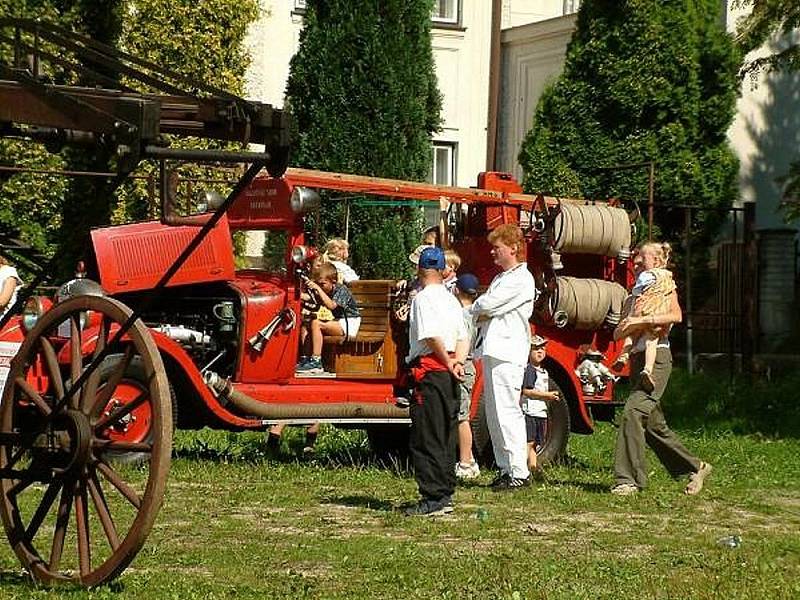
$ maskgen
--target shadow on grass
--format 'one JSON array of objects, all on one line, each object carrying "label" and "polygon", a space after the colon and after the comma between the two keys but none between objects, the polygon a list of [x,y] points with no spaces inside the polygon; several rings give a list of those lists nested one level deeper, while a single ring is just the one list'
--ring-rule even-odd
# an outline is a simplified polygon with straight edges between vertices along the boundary
[{"label": "shadow on grass", "polygon": [[23,572],[19,571],[0,571],[0,586],[26,586],[24,587],[36,586],[30,576]]},{"label": "shadow on grass", "polygon": [[321,502],[325,504],[363,508],[383,512],[393,512],[398,508],[387,500],[376,498],[372,496],[360,495],[348,495],[346,496],[332,496],[322,498]]}]

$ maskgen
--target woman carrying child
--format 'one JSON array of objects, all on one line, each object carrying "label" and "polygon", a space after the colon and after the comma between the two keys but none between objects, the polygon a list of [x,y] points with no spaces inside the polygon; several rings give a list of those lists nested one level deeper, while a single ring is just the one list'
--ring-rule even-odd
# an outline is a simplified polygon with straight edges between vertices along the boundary
[{"label": "woman carrying child", "polygon": [[[667,297],[666,307],[655,314],[644,316],[632,314],[624,317],[614,332],[614,339],[637,337],[630,350],[630,378],[632,389],[626,401],[616,443],[614,466],[616,482],[610,493],[625,496],[633,494],[646,487],[648,470],[645,455],[645,443],[650,446],[673,478],[688,474],[690,479],[684,493],[691,495],[699,493],[712,469],[708,463],[701,461],[689,452],[666,423],[660,400],[666,388],[672,368],[672,358],[668,337],[671,326],[682,321],[682,313],[675,288]],[[661,243],[644,243],[634,254],[634,271],[638,277],[646,272],[666,266],[665,248]],[[644,384],[646,336],[640,332],[659,326],[661,333],[655,344],[656,350],[653,365],[648,373],[652,386]],[[634,303],[629,303],[628,311],[635,311]]]},{"label": "woman carrying child", "polygon": [[646,245],[653,250],[652,255],[655,266],[647,268],[639,273],[628,301],[627,311],[630,317],[646,317],[640,325],[628,327],[629,333],[625,339],[623,349],[615,364],[616,369],[621,369],[628,360],[633,347],[638,344],[639,349],[643,343],[645,361],[640,376],[640,385],[648,394],[654,390],[653,372],[659,340],[669,335],[671,324],[660,326],[647,318],[670,313],[671,298],[674,296],[676,288],[671,271],[666,268],[672,248],[668,243],[651,243]]}]

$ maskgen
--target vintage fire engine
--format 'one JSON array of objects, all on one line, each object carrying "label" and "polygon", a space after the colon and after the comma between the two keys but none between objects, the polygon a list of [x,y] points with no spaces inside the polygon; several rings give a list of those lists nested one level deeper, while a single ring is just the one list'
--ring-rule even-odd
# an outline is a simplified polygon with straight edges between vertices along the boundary
[{"label": "vintage fire engine", "polygon": [[[541,292],[531,327],[551,339],[547,367],[562,399],[550,404],[543,460],[554,460],[564,452],[569,431],[591,433],[594,418],[607,419],[613,414],[613,375],[593,365],[610,364],[619,350],[610,333],[620,316],[629,280],[630,217],[615,204],[524,195],[509,174],[481,173],[476,188],[461,188],[286,168],[285,121],[277,110],[211,91],[211,98],[161,96],[53,86],[5,66],[0,74],[0,119],[14,135],[31,137],[60,135],[62,140],[83,139],[98,131],[104,144],[116,143],[128,171],[143,157],[162,162],[162,219],[94,229],[81,276],[61,286],[55,298],[29,297],[21,315],[11,317],[0,331],[1,374],[4,385],[0,415],[0,511],[10,543],[26,569],[39,581],[74,581],[93,586],[117,576],[131,562],[149,534],[165,491],[173,427],[261,430],[278,421],[305,423],[320,421],[366,429],[378,450],[403,444],[409,413],[395,404],[395,379],[403,364],[404,328],[392,316],[397,293],[394,280],[361,280],[351,286],[362,313],[362,325],[355,340],[327,340],[324,357],[329,376],[304,378],[295,373],[299,344],[302,278],[314,254],[305,241],[304,217],[315,208],[321,190],[434,202],[443,209],[443,242],[463,256],[463,270],[474,272],[485,286],[496,272],[489,256],[488,232],[501,223],[517,223],[525,230],[527,259]],[[177,215],[163,165],[166,159],[252,162],[251,167],[213,213]],[[264,154],[172,150],[159,143],[162,131],[231,139],[255,139],[266,146]],[[267,260],[237,269],[232,234],[237,231],[268,231],[273,244]],[[477,446],[487,455],[478,381],[472,396]],[[14,22],[16,27],[54,38],[65,33],[37,24]],[[96,62],[100,47],[92,42],[90,56]],[[62,135],[64,131],[90,132],[83,136]]]}]

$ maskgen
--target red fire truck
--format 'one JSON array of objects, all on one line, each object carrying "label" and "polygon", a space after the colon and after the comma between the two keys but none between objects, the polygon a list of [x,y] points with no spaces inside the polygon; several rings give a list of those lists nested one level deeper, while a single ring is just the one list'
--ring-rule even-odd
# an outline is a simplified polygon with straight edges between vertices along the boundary
[{"label": "red fire truck", "polygon": [[[475,273],[486,286],[495,273],[485,236],[500,223],[517,223],[525,230],[527,259],[540,291],[531,327],[551,339],[547,367],[562,399],[550,405],[543,461],[563,455],[569,431],[591,432],[594,420],[613,415],[613,375],[607,367],[619,351],[610,334],[619,319],[631,274],[627,263],[632,231],[628,213],[613,203],[574,201],[521,194],[518,184],[505,173],[481,173],[476,188],[459,188],[285,168],[288,161],[288,125],[282,112],[165,72],[160,75],[205,94],[185,92],[152,76],[155,66],[44,23],[0,19],[0,27],[13,26],[17,63],[30,50],[25,39],[61,42],[85,59],[76,67],[83,77],[102,53],[105,63],[163,93],[54,85],[38,73],[39,56],[30,68],[4,68],[0,89],[0,121],[4,134],[38,141],[87,144],[115,150],[118,183],[145,158],[160,163],[162,220],[94,229],[81,276],[62,285],[54,298],[30,297],[21,315],[1,318],[0,341],[0,511],[9,541],[24,567],[40,582],[71,581],[93,586],[119,575],[134,558],[151,529],[163,497],[170,462],[173,427],[261,430],[278,421],[305,423],[316,421],[366,429],[380,451],[403,445],[409,413],[395,404],[395,378],[402,367],[405,330],[393,317],[397,293],[393,279],[356,281],[351,289],[362,310],[362,324],[355,340],[328,340],[324,357],[328,377],[300,377],[295,371],[299,346],[302,276],[314,254],[304,235],[304,216],[314,209],[320,190],[431,202],[442,209],[442,241],[463,256],[463,270]],[[177,215],[165,165],[169,160],[247,162],[253,164],[214,213]],[[263,143],[264,153],[166,148],[164,133]],[[238,231],[268,231],[269,253],[247,268],[238,268],[231,234]],[[487,438],[481,426],[479,380],[472,396],[477,445],[485,452]]]}]

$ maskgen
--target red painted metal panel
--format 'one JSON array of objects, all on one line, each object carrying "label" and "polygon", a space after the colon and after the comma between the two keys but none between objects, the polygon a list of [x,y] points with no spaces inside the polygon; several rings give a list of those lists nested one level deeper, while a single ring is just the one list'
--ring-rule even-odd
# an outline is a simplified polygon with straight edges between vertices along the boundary
[{"label": "red painted metal panel", "polygon": [[251,229],[257,230],[268,229],[302,229],[302,217],[291,210],[290,201],[293,185],[284,178],[257,177],[242,193],[233,203],[229,209],[227,215],[231,228],[244,230]]},{"label": "red painted metal panel", "polygon": [[[197,227],[178,227],[164,225],[157,221],[139,223],[95,229],[91,234],[98,265],[101,286],[110,294],[152,289],[165,272],[198,232]],[[172,278],[168,286],[231,280],[234,276],[233,248],[227,219],[223,217],[217,225]]]},{"label": "red painted metal panel", "polygon": [[[236,369],[235,381],[252,383],[273,382],[286,382],[294,376],[299,347],[300,313],[300,302],[293,282],[253,271],[237,273],[237,279],[231,284],[239,293],[242,300],[242,315],[239,364]],[[264,327],[284,308],[291,309],[295,316],[294,326],[287,331],[279,327],[260,353],[250,347],[248,340]]]}]

